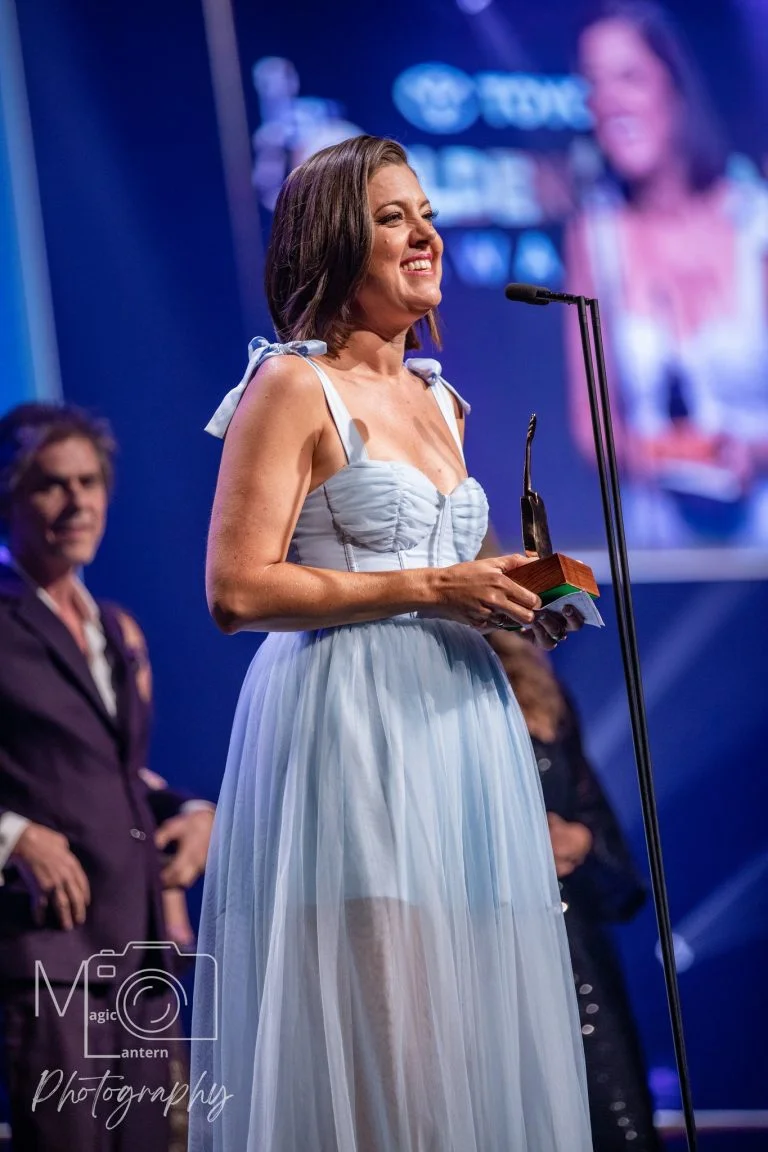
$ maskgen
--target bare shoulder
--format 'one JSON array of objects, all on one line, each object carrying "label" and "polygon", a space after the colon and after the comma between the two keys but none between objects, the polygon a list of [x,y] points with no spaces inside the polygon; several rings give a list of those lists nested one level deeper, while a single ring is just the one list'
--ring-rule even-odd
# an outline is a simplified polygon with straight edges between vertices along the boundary
[{"label": "bare shoulder", "polygon": [[315,371],[303,358],[297,355],[273,355],[264,361],[246,387],[236,413],[237,424],[255,427],[266,421],[295,422],[303,429],[312,426],[321,427],[325,411],[325,405],[322,387]]},{"label": "bare shoulder", "polygon": [[315,369],[301,355],[274,355],[267,358],[258,369],[245,392],[263,396],[275,397],[286,403],[298,402],[304,404],[316,400],[320,406],[323,402],[322,388]]}]

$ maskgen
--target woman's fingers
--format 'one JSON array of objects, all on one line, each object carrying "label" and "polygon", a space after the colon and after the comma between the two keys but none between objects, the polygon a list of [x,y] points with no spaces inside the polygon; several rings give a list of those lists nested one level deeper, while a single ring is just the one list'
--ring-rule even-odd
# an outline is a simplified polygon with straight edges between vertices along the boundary
[{"label": "woman's fingers", "polygon": [[541,609],[541,601],[539,596],[519,584],[509,577],[504,577],[500,589],[502,597],[501,602],[490,605],[492,612],[511,615],[516,622],[523,623],[527,625],[532,623],[534,619],[534,611]]}]

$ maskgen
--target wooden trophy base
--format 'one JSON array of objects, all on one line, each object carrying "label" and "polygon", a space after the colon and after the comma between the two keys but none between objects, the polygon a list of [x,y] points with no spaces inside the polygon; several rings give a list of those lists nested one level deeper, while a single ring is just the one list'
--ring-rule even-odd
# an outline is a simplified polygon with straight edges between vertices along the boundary
[{"label": "wooden trophy base", "polygon": [[516,569],[510,575],[515,582],[540,596],[544,606],[563,596],[579,591],[584,591],[594,598],[599,597],[600,593],[592,570],[582,562],[560,553],[555,553],[549,556],[535,560]]}]

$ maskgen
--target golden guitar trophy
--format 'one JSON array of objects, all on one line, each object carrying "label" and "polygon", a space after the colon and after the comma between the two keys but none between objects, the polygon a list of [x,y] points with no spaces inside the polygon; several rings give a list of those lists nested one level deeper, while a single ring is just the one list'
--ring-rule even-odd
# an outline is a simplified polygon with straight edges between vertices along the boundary
[{"label": "golden guitar trophy", "polygon": [[540,495],[531,486],[531,451],[538,418],[533,414],[529,422],[526,440],[523,492],[521,500],[523,545],[527,554],[535,553],[538,558],[514,571],[514,581],[540,596],[542,603],[546,606],[557,600],[575,593],[584,592],[594,599],[600,595],[593,572],[587,565],[564,554],[553,552],[544,502]]}]

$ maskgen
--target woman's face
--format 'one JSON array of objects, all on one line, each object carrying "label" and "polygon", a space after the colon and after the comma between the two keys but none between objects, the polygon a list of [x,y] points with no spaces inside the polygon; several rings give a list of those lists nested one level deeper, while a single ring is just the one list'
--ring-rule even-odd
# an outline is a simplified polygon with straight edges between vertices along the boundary
[{"label": "woman's face", "polygon": [[666,67],[650,49],[638,31],[626,21],[617,18],[603,20],[589,27],[581,36],[579,47],[580,70],[591,86],[589,105],[595,119],[595,135],[608,161],[621,177],[630,182],[647,179],[675,158],[680,110],[680,100]]},{"label": "woman's face", "polygon": [[434,213],[413,171],[407,165],[387,165],[378,170],[369,181],[368,196],[373,228],[373,247],[367,276],[356,300],[357,311],[377,332],[403,331],[440,303],[441,261],[443,244],[433,225]]}]

